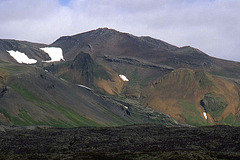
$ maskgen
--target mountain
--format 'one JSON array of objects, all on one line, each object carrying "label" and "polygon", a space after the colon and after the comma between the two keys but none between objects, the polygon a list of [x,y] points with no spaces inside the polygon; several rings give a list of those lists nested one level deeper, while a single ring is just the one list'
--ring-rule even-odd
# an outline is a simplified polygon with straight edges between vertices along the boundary
[{"label": "mountain", "polygon": [[[199,50],[188,46],[182,47],[176,47],[165,42],[148,37],[137,37],[126,33],[122,33],[112,29],[102,28],[84,33],[72,36],[61,37],[51,45],[63,48],[65,58],[70,60],[77,50],[89,53],[95,61],[112,69],[118,73],[124,74],[129,80],[124,93],[126,96],[138,99],[145,105],[152,108],[156,111],[167,114],[181,122],[193,125],[222,124],[239,125],[239,100],[240,62],[228,61],[211,57]],[[207,86],[204,86],[206,82]]]},{"label": "mountain", "polygon": [[71,36],[63,36],[50,45],[60,47],[63,49],[64,58],[69,59],[73,59],[79,51],[82,51],[90,54],[95,60],[103,63],[117,71],[127,75],[129,77],[131,76],[131,72],[136,68],[145,72],[146,68],[153,70],[154,74],[143,76],[146,77],[150,77],[153,75],[160,76],[163,74],[168,73],[174,69],[180,68],[203,69],[211,73],[232,78],[240,78],[240,63],[238,62],[228,61],[211,57],[199,50],[188,46],[182,47],[176,47],[160,40],[154,39],[150,37],[137,37],[127,33],[122,33],[112,29],[104,28],[99,28],[99,29]]},{"label": "mountain", "polygon": [[207,125],[220,124],[239,125],[240,73],[240,63],[214,58],[199,50],[189,46],[178,47],[150,37],[140,37],[106,28],[100,28],[91,31],[71,36],[61,37],[50,45],[14,40],[0,40],[0,84],[1,90],[0,103],[0,123],[19,125],[46,125],[70,127],[75,126],[112,126],[139,123],[159,123],[169,126],[178,126],[182,123],[193,125]]}]

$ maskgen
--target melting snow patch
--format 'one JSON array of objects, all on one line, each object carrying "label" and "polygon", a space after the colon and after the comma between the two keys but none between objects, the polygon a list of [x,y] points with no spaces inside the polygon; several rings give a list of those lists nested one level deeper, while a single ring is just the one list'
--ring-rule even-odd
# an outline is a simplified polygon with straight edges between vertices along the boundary
[{"label": "melting snow patch", "polygon": [[50,56],[51,60],[47,61],[44,62],[52,62],[57,61],[64,60],[63,55],[62,49],[57,47],[47,47],[43,48],[39,48],[48,54]]},{"label": "melting snow patch", "polygon": [[75,84],[80,87],[85,88],[92,91],[93,89],[90,88],[86,86],[78,84]]},{"label": "melting snow patch", "polygon": [[207,115],[206,112],[203,112],[203,114],[205,118],[206,119],[207,119]]},{"label": "melting snow patch", "polygon": [[126,106],[123,107],[127,110],[128,110],[128,107]]},{"label": "melting snow patch", "polygon": [[24,53],[17,51],[9,50],[11,51],[7,51],[18,63],[33,64],[37,62],[37,60],[33,59],[31,59]]},{"label": "melting snow patch", "polygon": [[125,81],[129,81],[125,75],[119,74],[121,75],[119,75],[122,80]]}]

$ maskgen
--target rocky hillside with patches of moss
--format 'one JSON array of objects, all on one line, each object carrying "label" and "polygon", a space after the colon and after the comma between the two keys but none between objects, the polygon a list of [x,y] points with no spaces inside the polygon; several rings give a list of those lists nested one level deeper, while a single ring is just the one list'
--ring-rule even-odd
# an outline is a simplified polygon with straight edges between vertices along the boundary
[{"label": "rocky hillside with patches of moss", "polygon": [[168,116],[152,111],[154,110],[146,111],[144,109],[145,107],[136,102],[131,104],[127,102],[117,101],[112,98],[101,95],[92,90],[89,90],[83,87],[77,86],[73,83],[67,82],[67,81],[56,77],[52,74],[43,69],[33,65],[26,65],[3,62],[0,65],[0,71],[1,81],[0,85],[1,89],[0,104],[0,124],[21,126],[30,125],[43,125],[59,127],[95,126],[118,126],[145,122],[154,123],[160,123],[169,126],[174,126],[179,125],[178,123]]}]

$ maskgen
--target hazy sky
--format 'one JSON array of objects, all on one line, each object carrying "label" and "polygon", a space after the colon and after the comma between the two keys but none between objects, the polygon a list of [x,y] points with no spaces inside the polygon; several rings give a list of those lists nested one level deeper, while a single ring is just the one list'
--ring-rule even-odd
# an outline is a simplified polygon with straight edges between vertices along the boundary
[{"label": "hazy sky", "polygon": [[66,35],[71,35],[94,29],[101,27],[113,28],[120,31],[130,33],[139,36],[150,36],[154,38],[160,39],[179,47],[189,45],[199,49],[212,56],[231,60],[240,61],[240,0],[0,0],[0,39],[14,39],[45,43],[51,43],[61,36]]}]

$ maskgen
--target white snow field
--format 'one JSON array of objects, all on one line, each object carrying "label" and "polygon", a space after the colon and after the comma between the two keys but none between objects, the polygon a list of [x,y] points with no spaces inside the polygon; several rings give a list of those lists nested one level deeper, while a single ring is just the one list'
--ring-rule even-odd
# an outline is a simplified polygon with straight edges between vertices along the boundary
[{"label": "white snow field", "polygon": [[203,114],[205,118],[206,119],[207,119],[207,115],[206,112],[203,112]]},{"label": "white snow field", "polygon": [[44,48],[40,48],[41,50],[48,54],[51,59],[52,60],[46,61],[43,62],[52,62],[57,61],[64,60],[63,55],[62,49],[58,47],[46,47]]},{"label": "white snow field", "polygon": [[9,50],[11,51],[7,51],[18,63],[33,64],[37,62],[37,60],[33,59],[31,59],[24,53],[17,51]]},{"label": "white snow field", "polygon": [[120,74],[119,77],[124,81],[129,81],[125,75]]}]

